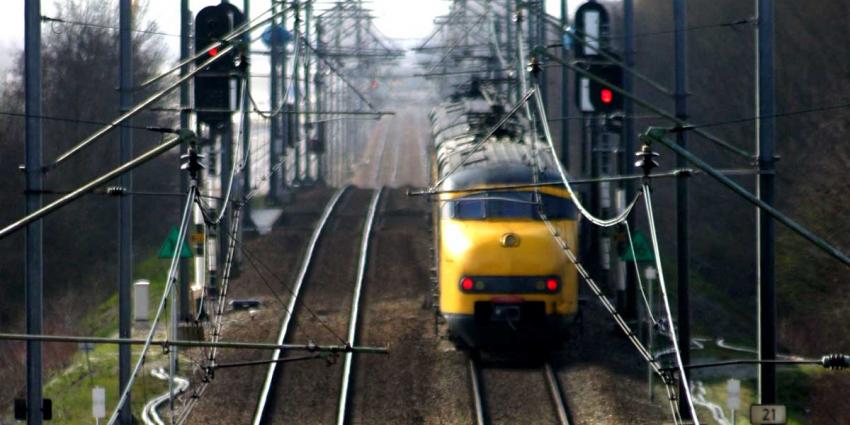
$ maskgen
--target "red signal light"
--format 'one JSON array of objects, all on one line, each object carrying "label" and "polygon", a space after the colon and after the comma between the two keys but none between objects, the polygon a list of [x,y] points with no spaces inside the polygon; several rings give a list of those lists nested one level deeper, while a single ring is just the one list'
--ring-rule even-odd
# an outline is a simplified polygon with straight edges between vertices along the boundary
[{"label": "red signal light", "polygon": [[555,292],[558,288],[558,282],[555,278],[551,278],[546,280],[546,288],[551,292]]},{"label": "red signal light", "polygon": [[208,52],[211,57],[216,57],[219,52],[218,48],[214,47],[210,49],[209,50]]},{"label": "red signal light", "polygon": [[605,104],[611,104],[614,96],[612,90],[611,90],[607,88],[603,88],[600,93],[600,100]]},{"label": "red signal light", "polygon": [[472,279],[468,277],[462,279],[461,284],[462,289],[466,291],[469,291],[473,289],[474,283]]}]

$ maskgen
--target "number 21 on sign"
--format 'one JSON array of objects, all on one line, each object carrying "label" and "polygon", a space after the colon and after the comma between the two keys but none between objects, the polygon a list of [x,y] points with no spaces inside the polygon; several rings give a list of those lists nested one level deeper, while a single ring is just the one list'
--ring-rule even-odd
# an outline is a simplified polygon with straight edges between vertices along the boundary
[{"label": "number 21 on sign", "polygon": [[783,405],[752,405],[750,411],[750,420],[752,424],[785,424],[787,420],[786,411],[786,407]]}]

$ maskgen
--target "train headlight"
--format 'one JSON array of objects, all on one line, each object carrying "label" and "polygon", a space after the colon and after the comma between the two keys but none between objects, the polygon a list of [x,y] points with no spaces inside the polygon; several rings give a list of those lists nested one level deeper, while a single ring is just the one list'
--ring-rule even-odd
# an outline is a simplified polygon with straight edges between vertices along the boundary
[{"label": "train headlight", "polygon": [[503,247],[515,247],[519,246],[520,242],[519,236],[513,233],[507,233],[501,236],[500,242]]}]

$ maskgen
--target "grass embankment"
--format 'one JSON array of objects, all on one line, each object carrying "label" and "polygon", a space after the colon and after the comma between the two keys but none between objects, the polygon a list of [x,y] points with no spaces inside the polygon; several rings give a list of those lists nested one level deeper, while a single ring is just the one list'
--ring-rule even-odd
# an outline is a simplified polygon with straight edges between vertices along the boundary
[{"label": "grass embankment", "polygon": [[[730,296],[718,287],[696,275],[691,278],[692,306],[699,306],[701,310],[709,310],[708,315],[703,311],[692,314],[692,335],[714,339],[723,337],[726,342],[735,346],[755,347],[755,313],[752,308],[753,300],[741,300]],[[756,376],[757,366],[741,367],[710,369],[695,374],[695,378],[703,382],[706,392],[706,399],[724,408],[727,419],[731,419],[731,412],[727,410],[727,380],[733,378],[741,380],[741,408],[736,415],[736,425],[749,423],[749,407],[756,402],[757,383]],[[808,424],[807,413],[810,401],[809,396],[812,383],[824,370],[811,366],[777,366],[778,392],[778,403],[787,405],[788,412],[788,424]],[[756,358],[755,354],[731,351],[718,347],[713,343],[706,343],[705,349],[692,351],[692,363],[696,363],[746,358]],[[701,419],[705,419],[709,425],[716,423],[706,409],[699,408]],[[675,281],[670,292],[675,296]]]},{"label": "grass embankment", "polygon": [[[53,374],[45,386],[45,396],[53,400],[54,417],[53,424],[67,424],[93,423],[91,393],[91,389],[96,386],[104,387],[106,395],[106,413],[108,417],[115,406],[120,396],[118,385],[118,350],[116,345],[97,344],[87,358],[83,352],[76,353],[68,367]],[[134,416],[139,417],[143,407],[149,398],[167,391],[167,383],[151,376],[149,371],[159,367],[167,368],[168,357],[160,347],[152,347],[147,354],[143,370],[136,379],[132,392],[132,409]],[[118,298],[117,293],[97,307],[85,318],[80,333],[106,337],[116,337],[118,328]],[[153,318],[164,289],[169,260],[151,257],[136,265],[135,274],[137,278],[150,280],[151,311],[149,317]],[[144,338],[149,330],[149,326],[136,326],[133,330],[133,338]],[[167,308],[161,319],[158,334],[164,336],[163,322],[169,317]],[[133,366],[143,346],[133,346]],[[185,371],[187,366],[181,365]]]},{"label": "grass embankment", "polygon": [[[788,425],[800,425],[810,423],[805,413],[809,402],[808,397],[811,379],[819,373],[819,369],[811,366],[799,366],[789,367],[779,368],[777,378],[781,384],[778,390],[778,398],[781,404],[786,404],[788,411]],[[737,412],[735,425],[749,425],[749,406],[756,403],[756,389],[757,383],[756,379],[741,380],[741,409]],[[726,408],[727,390],[726,379],[713,379],[704,381],[706,392],[706,398]],[[700,417],[710,418],[711,414],[704,410],[705,414]],[[731,419],[731,413],[726,409],[726,417]]]}]

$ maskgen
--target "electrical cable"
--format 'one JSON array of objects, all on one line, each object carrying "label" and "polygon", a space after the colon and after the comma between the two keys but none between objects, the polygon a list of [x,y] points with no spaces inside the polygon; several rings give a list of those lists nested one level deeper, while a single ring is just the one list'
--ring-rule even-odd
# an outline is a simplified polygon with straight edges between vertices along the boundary
[{"label": "electrical cable", "polygon": [[[241,166],[231,166],[228,188],[221,205],[219,214],[216,219],[211,220],[209,224],[218,225],[224,217],[228,210],[230,203],[230,199],[233,192],[235,177],[244,167],[248,157],[247,153],[243,153],[241,156],[243,156]],[[241,98],[239,102],[240,107],[244,106],[244,97],[247,91],[246,88],[247,79],[242,79]],[[244,119],[239,119],[237,124],[239,129],[237,133],[238,135],[236,140],[241,140],[244,129],[243,128]],[[240,156],[242,146],[242,143],[236,143],[236,152],[234,157]],[[243,116],[247,111],[242,110]],[[231,139],[231,149],[233,144]]]},{"label": "electrical cable", "polygon": [[[41,15],[41,21],[53,24],[56,23],[67,25],[88,27],[118,32],[121,30],[117,27],[100,24],[89,23],[69,20]],[[148,30],[135,30],[131,29],[130,33],[146,34],[163,36],[174,37],[183,37],[179,34],[167,33],[158,31]],[[189,38],[193,38],[191,35]]]},{"label": "electrical cable", "polygon": [[[181,250],[179,248],[175,248],[171,261],[164,290],[145,342],[136,364],[129,377],[127,384],[122,390],[119,400],[108,421],[108,425],[113,425],[118,418],[119,413],[126,402],[145,357],[149,349],[155,333],[157,325],[164,309],[173,285],[176,280],[176,274],[179,262]],[[197,187],[192,185],[187,196],[175,247],[180,247],[184,244],[189,222],[191,207],[194,202]]]},{"label": "electrical cable", "polygon": [[683,362],[676,332],[672,313],[666,287],[656,229],[649,184],[646,181],[643,185],[644,201],[652,242],[659,279],[659,284],[668,320],[670,324],[669,332],[675,353],[676,361],[679,372],[679,378],[691,415],[692,419],[696,425],[701,425],[695,409],[686,371]]},{"label": "electrical cable", "polygon": [[[78,119],[69,118],[45,115],[41,114],[40,115],[28,114],[20,112],[6,111],[0,111],[0,115],[22,118],[36,118],[51,121],[66,122],[78,124],[105,125],[109,125],[109,122],[92,120]],[[116,128],[128,128],[138,130],[150,131],[149,127],[136,126],[120,124]]]},{"label": "electrical cable", "polygon": [[847,109],[850,108],[850,101],[835,104],[818,106],[792,111],[761,115],[743,118],[689,125],[681,128],[687,130],[723,126],[727,125],[738,124],[756,121],[760,119],[771,118],[782,118],[808,114],[818,112]]},{"label": "electrical cable", "polygon": [[[545,56],[585,77],[602,85],[619,94],[624,97],[629,99],[639,106],[649,110],[676,124],[679,127],[686,127],[691,124],[686,121],[681,119],[655,106],[632,93],[626,91],[621,87],[616,86],[595,74],[548,52],[544,52]],[[748,161],[752,160],[752,154],[700,129],[694,129],[695,133],[708,140],[727,151],[736,155]]]},{"label": "electrical cable", "polygon": [[[265,113],[260,110],[252,94],[249,93],[249,98],[253,106],[255,112],[264,118],[269,119],[276,117],[277,115],[281,113],[286,104],[286,99],[290,96],[290,92],[294,84],[286,84],[286,88],[284,91],[281,103],[275,111],[270,107],[270,113]],[[292,82],[296,79],[297,69],[295,69],[295,65],[299,59],[301,55],[300,43],[294,43],[293,58],[292,63],[293,69],[290,75],[290,79],[288,81]],[[284,82],[287,82],[286,78],[284,78]]]},{"label": "electrical cable", "polygon": [[[653,309],[644,289],[638,264],[637,255],[633,241],[628,220],[623,222],[625,228],[629,244],[633,257],[632,263],[633,263],[635,270],[635,275],[638,281],[638,285],[650,320],[654,327],[659,325],[653,314]],[[650,286],[652,283],[650,280]]]},{"label": "electrical cable", "polygon": [[598,46],[602,44],[599,38],[585,34],[584,37],[596,43],[591,43],[584,39],[572,28],[568,28],[565,32],[567,35],[580,44],[593,50],[608,61],[618,66],[625,71],[631,74],[663,94],[670,96],[675,95],[671,90],[636,70],[635,67],[629,66],[626,63],[610,54],[604,49]]},{"label": "electrical cable", "polygon": [[[602,219],[595,216],[585,208],[579,200],[568,179],[563,166],[559,160],[557,154],[546,117],[545,109],[539,91],[535,91],[535,98],[538,112],[540,116],[546,142],[565,188],[570,195],[570,199],[576,206],[583,216],[596,225],[602,227],[611,227],[620,224],[626,220],[640,197],[640,193],[638,193],[625,209],[616,216],[609,219]],[[537,88],[537,84],[535,84],[535,89]]]},{"label": "electrical cable", "polygon": [[478,152],[486,141],[487,141],[524,105],[525,105],[534,94],[534,89],[531,89],[522,97],[518,103],[513,106],[511,110],[506,113],[487,133],[485,137],[482,138],[474,144],[472,148],[464,152],[466,155],[462,161],[456,165],[445,174],[435,183],[429,188],[428,192],[435,192],[439,186],[440,187],[445,180],[468,162],[474,153]]},{"label": "electrical cable", "polygon": [[[736,29],[737,26],[748,24],[753,24],[757,22],[757,18],[753,17],[750,17],[722,23],[709,24],[687,27],[681,30],[676,30],[674,29],[632,34],[631,38],[638,38],[658,35],[673,34],[679,32],[683,32],[683,33],[707,29],[724,28],[729,28]],[[619,40],[628,38],[630,38],[624,35],[612,35],[610,38]]]},{"label": "electrical cable", "polygon": [[[261,266],[270,276],[284,287],[291,296],[296,297],[295,289],[283,279],[276,274],[270,266],[248,250],[241,241],[238,241],[238,234],[230,233],[229,237],[252,264],[255,262]],[[330,327],[330,324],[323,320],[316,311],[302,301],[300,304],[309,313],[311,317],[319,323],[335,338],[345,345],[346,341]],[[269,285],[268,289],[272,290],[273,294],[279,301],[284,302]],[[295,313],[284,305],[284,310],[291,314]]]},{"label": "electrical cable", "polygon": [[[538,211],[551,234],[582,278],[599,300],[644,359],[648,363],[655,373],[659,375],[665,385],[671,410],[675,421],[681,422],[672,392],[673,378],[661,369],[656,358],[643,344],[637,337],[630,327],[613,305],[602,292],[590,275],[579,262],[572,250],[563,239],[558,231],[552,224],[543,212]],[[552,140],[544,107],[539,91],[535,90],[535,97],[539,118],[542,124],[545,137],[564,184],[570,194],[573,201],[580,211],[586,212],[583,206],[577,201],[567,179],[563,166],[558,159]],[[642,193],[638,193],[636,197],[620,216],[611,221],[599,220],[587,212],[591,222],[600,226],[611,223],[611,225],[626,223],[628,216]],[[540,189],[535,186],[535,191]],[[598,220],[601,224],[594,222]]]},{"label": "electrical cable", "polygon": [[[273,20],[281,15],[285,15],[289,11],[285,8],[273,14],[270,17],[263,19],[263,16],[271,12],[274,8],[270,7],[249,21],[245,22],[238,27],[233,29],[230,33],[224,35],[220,41],[216,41],[206,46],[187,58],[180,61],[171,68],[154,77],[143,82],[139,87],[145,87],[158,81],[205,56],[210,49],[219,48],[234,47],[229,43],[242,35]],[[226,52],[221,49],[216,57],[221,57]],[[206,63],[200,67],[207,67]]]}]

